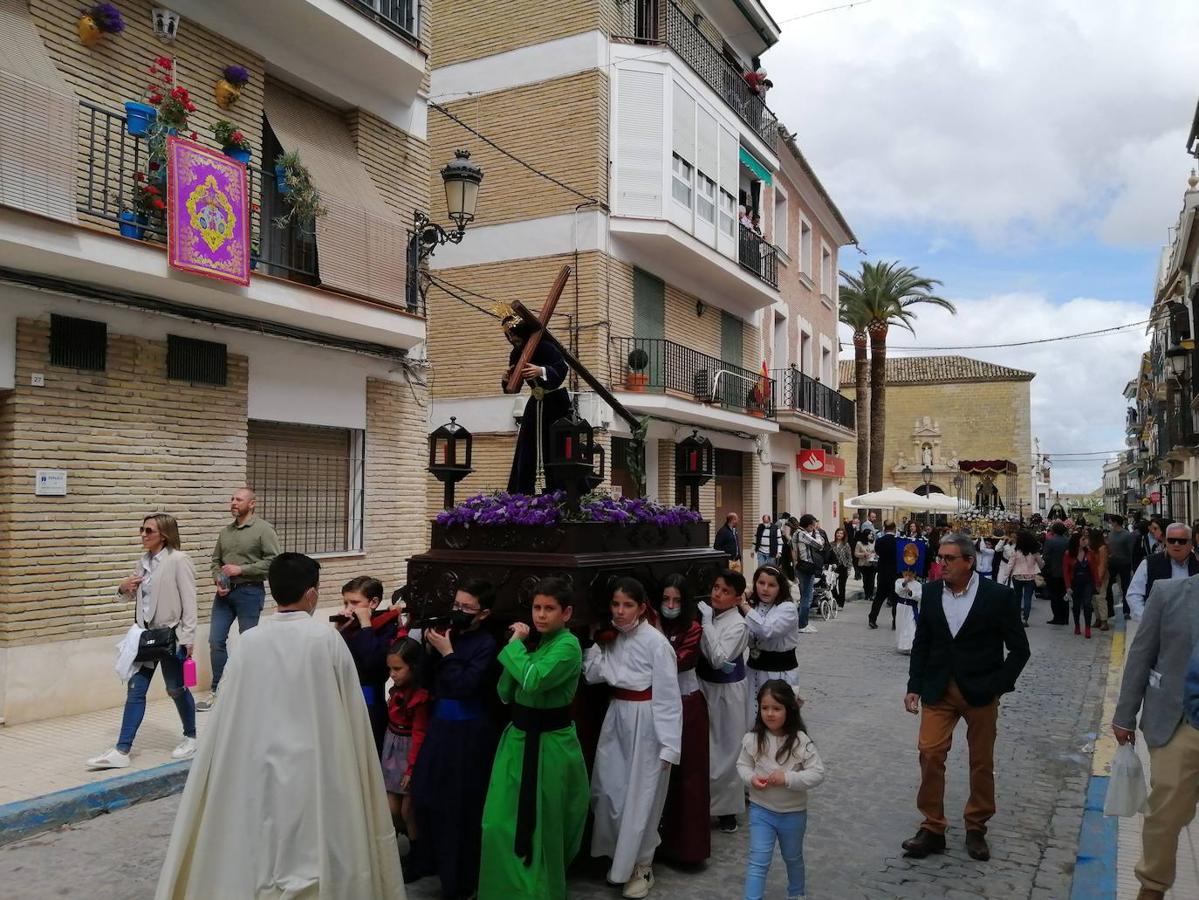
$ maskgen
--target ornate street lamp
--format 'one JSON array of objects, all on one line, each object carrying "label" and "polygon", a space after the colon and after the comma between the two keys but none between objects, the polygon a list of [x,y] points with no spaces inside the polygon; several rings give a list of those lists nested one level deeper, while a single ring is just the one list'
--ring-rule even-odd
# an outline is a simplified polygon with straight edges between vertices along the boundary
[{"label": "ornate street lamp", "polygon": [[428,471],[444,484],[443,505],[447,510],[455,505],[455,484],[473,472],[471,465],[473,438],[469,431],[456,422],[456,417],[451,417],[449,422],[435,430],[428,436],[429,454]]},{"label": "ornate street lamp", "polygon": [[699,511],[699,488],[713,477],[714,469],[714,454],[712,445],[707,438],[698,436],[698,432],[693,429],[693,434],[679,443],[676,448],[675,476],[677,483],[684,487],[688,495],[688,507],[694,511]]},{"label": "ornate street lamp", "polygon": [[963,497],[963,493],[965,486],[965,478],[959,472],[952,480],[958,501],[958,509],[959,513],[963,511],[965,504]]},{"label": "ornate street lamp", "polygon": [[[930,466],[925,465],[922,470],[922,474],[925,491],[926,504],[928,503],[930,485],[933,472]],[[931,508],[926,506],[926,517],[925,524],[927,525],[931,517]]]},{"label": "ornate street lamp", "polygon": [[469,151],[459,149],[455,153],[455,158],[440,170],[445,192],[447,213],[456,226],[451,230],[431,221],[427,213],[420,210],[414,211],[413,228],[409,234],[407,299],[409,310],[419,312],[423,306],[424,292],[420,285],[420,268],[422,263],[432,255],[437,247],[449,243],[458,244],[463,239],[466,227],[474,218],[480,186],[484,174],[481,168],[470,161]]}]

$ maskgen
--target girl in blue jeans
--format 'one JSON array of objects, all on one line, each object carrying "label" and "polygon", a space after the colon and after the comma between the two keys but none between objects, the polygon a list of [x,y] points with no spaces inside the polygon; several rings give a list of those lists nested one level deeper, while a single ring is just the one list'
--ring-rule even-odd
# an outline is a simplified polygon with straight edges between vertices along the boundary
[{"label": "girl in blue jeans", "polygon": [[750,793],[749,816],[750,843],[744,900],[762,900],[776,840],[780,847],[788,878],[787,900],[802,900],[805,892],[805,872],[803,856],[803,842],[807,821],[807,791],[824,781],[824,767],[814,744],[808,736],[800,712],[801,702],[788,682],[771,679],[758,691],[758,714],[753,730],[744,737],[737,768]]}]

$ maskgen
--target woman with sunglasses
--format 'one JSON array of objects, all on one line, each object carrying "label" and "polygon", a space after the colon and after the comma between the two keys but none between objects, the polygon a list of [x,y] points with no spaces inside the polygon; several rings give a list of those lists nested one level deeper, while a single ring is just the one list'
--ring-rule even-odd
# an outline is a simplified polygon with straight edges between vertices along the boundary
[{"label": "woman with sunglasses", "polygon": [[[171,754],[176,761],[194,756],[196,744],[195,703],[193,696],[184,684],[183,660],[191,657],[195,639],[197,616],[195,570],[189,556],[182,551],[177,522],[169,514],[159,513],[144,517],[140,530],[141,545],[144,552],[132,574],[119,584],[118,594],[123,601],[133,602],[135,622],[144,629],[174,628],[179,654],[160,660],[168,695],[174,700],[182,725],[183,739]],[[159,661],[142,662],[129,680],[120,733],[115,746],[102,755],[88,759],[87,765],[94,769],[124,768],[130,765],[130,750],[145,714],[147,692]]]}]

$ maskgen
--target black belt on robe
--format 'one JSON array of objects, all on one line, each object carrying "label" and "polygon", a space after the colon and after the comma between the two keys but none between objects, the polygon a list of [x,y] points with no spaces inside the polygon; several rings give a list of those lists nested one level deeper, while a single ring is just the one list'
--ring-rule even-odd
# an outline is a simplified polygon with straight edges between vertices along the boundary
[{"label": "black belt on robe", "polygon": [[515,854],[522,859],[526,867],[531,867],[533,859],[533,837],[536,825],[537,811],[537,785],[541,734],[560,730],[570,726],[572,722],[570,706],[541,709],[514,703],[512,709],[512,725],[525,733],[521,779],[519,792],[514,847]]},{"label": "black belt on robe", "polygon": [[797,657],[795,649],[780,651],[773,651],[750,649],[748,667],[757,671],[779,672],[787,671],[797,667]]}]

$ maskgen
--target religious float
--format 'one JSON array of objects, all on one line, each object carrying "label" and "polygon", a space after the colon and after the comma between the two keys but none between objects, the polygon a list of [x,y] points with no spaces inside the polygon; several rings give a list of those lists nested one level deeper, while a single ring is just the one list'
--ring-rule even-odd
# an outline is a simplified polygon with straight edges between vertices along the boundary
[{"label": "religious float", "polygon": [[542,577],[564,577],[575,589],[574,625],[605,621],[614,581],[627,575],[638,579],[653,593],[668,574],[683,574],[690,595],[705,597],[715,576],[728,562],[726,555],[711,548],[710,526],[698,513],[698,488],[714,476],[712,443],[695,432],[676,447],[675,473],[691,500],[687,506],[664,506],[644,499],[618,498],[593,492],[604,479],[605,454],[589,423],[578,415],[563,384],[572,369],[627,423],[633,436],[633,453],[641,453],[645,424],[629,412],[550,332],[547,325],[571,271],[564,265],[538,316],[518,302],[500,310],[501,323],[513,347],[502,389],[513,395],[529,384],[532,391],[521,420],[508,491],[476,496],[456,505],[453,488],[471,472],[472,435],[453,418],[429,437],[429,471],[444,484],[444,509],[432,523],[431,548],[408,561],[408,605],[416,621],[429,621],[448,614],[458,585],[471,578],[485,578],[496,588],[495,620],[529,619],[533,591]]},{"label": "religious float", "polygon": [[1007,525],[1021,521],[1020,512],[1011,508],[1017,505],[1017,480],[1018,468],[1014,462],[1004,459],[994,460],[963,460],[959,462],[961,484],[965,487],[959,502],[965,503],[965,498],[972,495],[974,501],[969,505],[963,505],[952,519],[951,524],[955,530],[980,536],[992,535],[997,531],[1004,531]]}]

